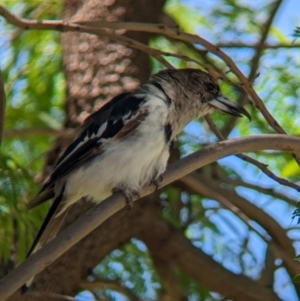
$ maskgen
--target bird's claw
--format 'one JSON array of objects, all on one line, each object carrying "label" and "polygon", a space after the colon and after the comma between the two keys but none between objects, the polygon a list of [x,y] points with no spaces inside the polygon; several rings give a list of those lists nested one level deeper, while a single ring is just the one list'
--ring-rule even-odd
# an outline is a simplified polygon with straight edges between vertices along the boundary
[{"label": "bird's claw", "polygon": [[128,210],[132,209],[133,205],[133,198],[134,196],[138,198],[140,198],[140,194],[136,191],[132,191],[128,189],[117,188],[113,188],[112,191],[112,193],[116,193],[120,192],[125,196],[126,200],[126,204],[125,208]]},{"label": "bird's claw", "polygon": [[132,209],[133,205],[133,197],[140,198],[140,194],[136,191],[132,191],[128,192],[128,191],[126,192],[122,191],[122,192],[124,195],[126,199],[126,209],[128,210]]},{"label": "bird's claw", "polygon": [[157,191],[159,187],[159,185],[163,180],[163,176],[161,175],[159,176],[158,177],[151,180],[151,184],[155,186],[155,191]]}]

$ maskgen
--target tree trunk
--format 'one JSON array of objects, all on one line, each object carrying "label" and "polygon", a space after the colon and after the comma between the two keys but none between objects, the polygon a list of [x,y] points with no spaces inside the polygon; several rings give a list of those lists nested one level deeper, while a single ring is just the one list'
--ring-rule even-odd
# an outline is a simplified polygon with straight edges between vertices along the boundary
[{"label": "tree trunk", "polygon": [[[44,300],[64,300],[50,294],[57,294],[73,296],[81,290],[81,283],[85,281],[92,268],[108,255],[113,250],[121,247],[134,236],[146,243],[153,258],[153,263],[160,277],[166,291],[166,296],[162,300],[187,300],[188,294],[174,272],[174,266],[180,269],[187,275],[210,290],[218,292],[229,299],[247,301],[275,301],[279,298],[269,289],[264,287],[244,276],[231,273],[194,246],[185,236],[184,231],[177,229],[160,217],[159,191],[135,203],[131,211],[122,210],[106,221],[84,239],[36,276],[28,295],[21,297],[16,294],[8,300]],[[148,56],[143,53],[130,49],[104,38],[99,38],[88,34],[64,33],[62,39],[65,72],[67,81],[66,122],[66,127],[74,127],[79,125],[86,116],[107,101],[124,90],[134,89],[148,78],[150,74],[150,64]],[[131,21],[155,23],[161,20],[163,16],[161,10],[165,0],[80,0],[66,0],[64,10],[64,17],[65,21],[100,19],[108,21]],[[90,208],[93,204],[80,201],[71,208],[64,224],[63,228],[67,226]],[[65,146],[66,141],[60,140],[55,144],[55,148],[48,157],[47,165],[52,165],[61,149]],[[130,37],[145,43],[149,41],[149,35],[142,33],[130,33]]]},{"label": "tree trunk", "polygon": [[[71,32],[62,34],[63,57],[64,67],[67,83],[66,117],[65,124],[68,128],[78,126],[86,116],[101,106],[105,102],[124,91],[133,89],[150,77],[150,61],[148,55],[128,48],[106,38],[98,37],[88,34],[80,34]],[[46,296],[31,296],[30,291],[47,292],[74,296],[80,289],[80,284],[88,275],[90,270],[114,249],[120,247],[134,236],[134,220],[141,207],[137,204],[133,210],[120,212],[109,220],[42,272],[36,276],[33,284],[29,291],[27,296],[23,296],[21,300],[46,300]],[[154,0],[150,2],[145,0],[66,0],[64,7],[64,20],[86,20],[99,19],[107,21],[129,21],[158,23],[163,14],[162,10],[165,0]],[[89,208],[93,204],[80,202],[73,206],[62,228],[68,225]],[[59,139],[47,159],[47,165],[51,166],[57,158],[57,155],[70,139]],[[127,33],[130,37],[147,44],[150,36],[144,33]],[[16,295],[9,300],[16,300],[20,298]]]}]

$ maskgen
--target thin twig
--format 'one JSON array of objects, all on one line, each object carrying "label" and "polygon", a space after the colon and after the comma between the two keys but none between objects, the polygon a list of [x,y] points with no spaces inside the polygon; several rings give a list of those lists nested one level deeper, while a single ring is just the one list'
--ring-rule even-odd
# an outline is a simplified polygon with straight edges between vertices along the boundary
[{"label": "thin twig", "polygon": [[[271,171],[269,170],[267,165],[260,162],[254,159],[247,155],[243,154],[237,154],[239,155],[234,155],[244,161],[248,162],[257,167],[264,173],[269,177],[282,185],[290,187],[300,192],[300,186],[276,175]],[[224,141],[225,139],[221,132],[218,129],[214,123],[209,115],[208,114],[204,116],[206,121],[207,122],[211,129],[220,141]]]},{"label": "thin twig", "polygon": [[[254,90],[251,83],[239,69],[231,58],[218,47],[204,39],[199,36],[185,33],[181,32],[176,28],[169,27],[162,24],[145,24],[130,22],[117,22],[113,23],[98,21],[92,21],[85,24],[92,24],[93,22],[98,26],[114,29],[120,28],[133,31],[145,31],[149,32],[163,35],[178,40],[184,41],[193,44],[200,44],[206,48],[209,51],[219,57],[228,65],[230,69],[238,78],[240,82],[240,86],[251,96],[251,98],[255,105],[260,111],[270,126],[278,133],[283,134],[287,134],[286,132],[279,124],[269,112],[265,106],[263,102]],[[300,158],[294,153],[293,156],[300,166]]]},{"label": "thin twig", "polygon": [[[197,35],[189,34],[179,31],[177,27],[170,27],[163,24],[153,24],[129,22],[109,22],[99,21],[81,22],[81,24],[88,24],[91,26],[82,26],[78,23],[67,23],[60,21],[50,21],[28,20],[19,18],[12,14],[2,6],[0,6],[0,14],[10,23],[21,28],[26,29],[44,30],[46,29],[60,31],[67,31],[84,32],[107,37],[113,40],[118,41],[126,46],[135,48],[147,52],[162,63],[169,68],[173,67],[160,56],[160,52],[134,40],[93,27],[90,25],[112,29],[123,29],[133,31],[137,31],[148,32],[158,34],[193,44],[199,44],[206,48],[206,49],[220,58],[227,64],[232,72],[236,75],[240,82],[240,86],[249,94],[256,107],[259,109],[270,126],[278,133],[283,134],[287,134],[286,132],[278,123],[269,112],[262,101],[253,89],[252,84],[239,69],[231,58],[218,47]],[[300,159],[296,154],[292,154],[299,165],[300,165]]]},{"label": "thin twig", "polygon": [[[239,215],[240,210],[245,215],[240,216],[245,222],[244,218],[247,217],[249,221],[254,221],[266,230],[268,235],[264,234],[259,228],[259,234],[262,234],[268,244],[273,243],[273,252],[275,251],[276,256],[281,257],[284,259],[285,266],[290,276],[293,278],[299,268],[299,264],[293,260],[295,253],[292,242],[287,235],[286,232],[277,222],[258,207],[231,191],[223,188],[218,192],[217,188],[220,184],[213,181],[207,180],[205,176],[195,173],[182,177],[179,181],[185,185],[188,192],[192,189],[192,193],[196,193],[223,203],[227,207],[237,215]],[[272,238],[272,242],[270,241],[269,236]]]},{"label": "thin twig", "polygon": [[[290,48],[299,48],[300,46],[300,44],[298,43],[293,44],[289,43],[282,43],[272,44],[264,43],[260,46],[264,49],[271,49]],[[237,43],[218,43],[217,46],[221,48],[252,48],[256,49],[258,45],[258,44]]]},{"label": "thin twig", "polygon": [[[179,32],[177,28],[168,27],[164,25],[135,23],[133,22],[117,22],[113,23],[101,21],[92,21],[88,22],[82,22],[80,23],[96,26],[100,26],[114,29],[118,29],[122,28],[126,30],[141,31],[145,31],[155,33],[159,33],[177,39],[192,43],[200,43],[210,51],[224,60],[241,81],[245,91],[251,95],[253,100],[256,100],[256,105],[260,110],[270,125],[279,133],[286,134],[286,133],[268,111],[261,100],[255,92],[250,84],[242,73],[237,67],[229,56],[222,52],[219,48],[198,36]],[[127,46],[136,48],[146,52],[154,57],[168,68],[172,68],[174,67],[161,57],[162,52],[149,47],[132,39],[106,31],[85,26],[76,25],[59,21],[46,21],[26,20],[18,18],[4,8],[0,6],[0,14],[4,16],[8,21],[15,25],[25,29],[50,29],[62,31],[69,30],[73,31],[86,32],[104,36],[120,42]],[[289,186],[299,191],[299,186],[277,176],[268,170],[265,165],[245,155],[239,155],[241,159],[245,160],[259,167],[267,175],[283,185]],[[275,14],[276,12],[275,8],[279,7],[281,0],[277,2],[277,4],[272,13]],[[295,153],[294,157],[300,166],[300,160]],[[263,34],[265,38],[268,31],[265,30]]]},{"label": "thin twig", "polygon": [[[286,134],[286,133],[268,111],[262,101],[253,89],[251,85],[229,56],[228,56],[217,47],[199,36],[183,33],[176,28],[169,27],[162,24],[146,24],[130,22],[117,22],[113,23],[101,21],[92,21],[88,22],[81,22],[81,24],[88,24],[91,26],[100,26],[113,29],[121,29],[136,31],[145,31],[160,34],[191,43],[199,43],[205,47],[210,51],[224,60],[231,69],[237,76],[246,92],[251,95],[253,100],[271,127],[279,133]],[[161,57],[162,52],[149,47],[132,39],[106,31],[85,26],[76,25],[69,23],[64,23],[60,21],[48,21],[26,20],[18,18],[4,8],[0,6],[0,15],[2,15],[11,23],[24,29],[51,29],[61,31],[75,31],[92,33],[98,35],[103,35],[114,40],[116,40],[127,46],[132,47],[146,52],[154,57],[168,68],[172,68],[174,67]],[[269,173],[265,166],[261,164],[260,167],[267,175],[271,176],[280,183],[290,186],[287,181]],[[269,22],[271,24],[275,14],[282,0],[279,0],[273,10],[273,16]],[[296,154],[292,154],[299,165],[300,165],[300,160]],[[247,161],[253,163],[253,159],[246,157]],[[268,31],[264,30],[263,35],[265,37]],[[293,185],[293,188],[298,189]]]},{"label": "thin twig", "polygon": [[0,14],[10,23],[24,30],[30,29],[37,30],[53,30],[62,32],[69,31],[77,32],[88,33],[94,34],[100,36],[104,36],[112,40],[117,41],[126,46],[140,50],[149,54],[156,59],[166,67],[171,69],[175,67],[170,64],[161,56],[160,51],[151,48],[144,44],[127,37],[123,36],[104,30],[91,28],[86,26],[82,26],[72,23],[67,23],[60,21],[48,21],[30,20],[19,18],[14,15],[2,6],[0,4]]},{"label": "thin twig", "polygon": [[[281,4],[282,4],[282,0],[278,0],[277,2],[272,5],[274,5],[271,11],[270,12],[269,16],[265,23],[261,28],[262,28],[262,30],[259,42],[256,45],[255,49],[255,53],[252,59],[251,68],[250,73],[248,77],[249,81],[252,82],[255,80],[257,74],[257,70],[259,66],[260,59],[265,49],[265,43],[275,16],[279,9]],[[235,117],[231,117],[229,121],[222,130],[222,132],[227,134],[231,132],[231,131],[234,127],[237,120],[237,118]],[[249,99],[246,95],[242,94],[240,97],[239,102],[241,105],[245,105]],[[300,161],[297,163],[300,164]]]},{"label": "thin twig", "polygon": [[[226,208],[233,212],[243,221],[247,224],[250,229],[259,235],[262,239],[264,241],[268,244],[274,253],[279,257],[283,259],[286,265],[292,273],[297,274],[299,270],[299,263],[295,262],[291,256],[279,245],[273,241],[271,241],[269,237],[254,226],[252,224],[252,220],[239,208],[233,204],[225,197],[219,193],[213,190],[209,187],[202,184],[196,179],[193,176],[189,175],[182,178],[181,181],[185,184],[190,186],[193,190],[202,194],[205,192],[205,196],[213,199],[217,201],[221,204]],[[201,185],[201,189],[199,189],[199,185]]]},{"label": "thin twig", "polygon": [[298,203],[294,200],[293,200],[286,195],[280,193],[271,188],[265,188],[257,185],[242,181],[243,180],[237,179],[232,179],[224,176],[224,178],[222,175],[221,180],[224,182],[234,186],[240,186],[254,190],[270,196],[276,199],[280,199],[286,202],[290,205],[295,207],[297,204]]},{"label": "thin twig", "polygon": [[274,19],[283,1],[284,0],[277,0],[273,5],[273,7],[267,20],[263,26],[261,27],[262,29],[260,40],[256,48],[256,52],[252,60],[251,69],[249,77],[250,82],[251,81],[255,78],[259,63],[261,57],[264,49],[264,45],[270,30]]},{"label": "thin twig", "polygon": [[199,65],[200,66],[207,70],[210,68],[205,64],[202,63],[197,60],[191,58],[187,56],[175,53],[165,52],[166,51],[156,50],[160,52],[158,53],[161,55],[173,57],[179,58],[183,60],[192,62]]},{"label": "thin twig", "polygon": [[[195,172],[190,175],[193,177],[193,186],[197,189],[198,192],[202,191],[202,195],[210,191],[215,191],[219,194],[228,199],[233,204],[240,209],[253,221],[265,229],[272,238],[274,242],[281,246],[290,257],[294,257],[295,251],[292,242],[280,224],[264,211],[261,207],[257,206],[238,194],[234,191],[229,188],[223,187],[222,182],[220,181],[214,181],[211,177],[209,179],[198,172]],[[179,180],[180,183],[186,181],[186,177],[184,177]]]},{"label": "thin twig", "polygon": [[[53,5],[53,0],[45,0],[47,1],[42,1],[28,16],[28,18],[32,19],[36,19],[39,15],[46,11],[47,9]],[[13,40],[17,38],[21,35],[24,30],[19,28],[20,29],[15,30],[11,36]]]}]

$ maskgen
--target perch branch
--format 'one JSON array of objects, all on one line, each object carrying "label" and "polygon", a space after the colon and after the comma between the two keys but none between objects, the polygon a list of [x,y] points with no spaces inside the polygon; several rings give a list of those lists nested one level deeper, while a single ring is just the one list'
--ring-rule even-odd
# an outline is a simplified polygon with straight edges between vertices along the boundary
[{"label": "perch branch", "polygon": [[[28,258],[5,277],[0,280],[0,300],[4,300],[8,297],[29,279],[41,271],[101,224],[107,219],[121,209],[125,207],[126,202],[125,198],[121,193],[117,193],[96,205],[85,214],[77,219],[74,223],[61,232],[51,241],[45,246]],[[195,170],[226,156],[243,152],[251,152],[265,150],[273,150],[293,152],[300,151],[300,138],[292,137],[285,135],[264,135],[260,136],[255,136],[224,141],[206,147],[170,165],[170,166],[164,175],[164,179],[159,187],[163,187]],[[145,196],[155,191],[156,187],[148,186],[141,192],[141,196]]]}]

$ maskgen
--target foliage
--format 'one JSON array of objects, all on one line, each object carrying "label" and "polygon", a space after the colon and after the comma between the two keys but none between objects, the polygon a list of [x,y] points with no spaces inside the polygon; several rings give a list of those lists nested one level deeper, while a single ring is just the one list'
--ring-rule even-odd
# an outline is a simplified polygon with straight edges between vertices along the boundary
[{"label": "foliage", "polygon": [[[44,156],[54,140],[52,136],[38,135],[21,136],[22,130],[42,128],[62,130],[64,117],[65,83],[62,65],[60,35],[55,32],[21,32],[7,25],[2,25],[2,29],[10,35],[4,39],[0,55],[8,58],[2,64],[7,100],[5,127],[6,134],[13,130],[17,130],[12,138],[4,140],[0,155],[0,263],[6,263],[13,254],[16,263],[22,260],[47,209],[44,205],[31,213],[24,206],[37,190],[36,180],[44,166]],[[233,273],[242,273],[253,279],[259,279],[264,268],[266,244],[259,231],[265,234],[265,230],[254,231],[235,214],[213,199],[193,194],[173,186],[168,187],[160,196],[164,209],[162,214],[165,219],[178,229],[182,230],[195,247],[202,249]],[[271,9],[271,1],[246,1],[220,0],[201,5],[196,1],[169,0],[164,11],[177,22],[180,28],[188,32],[200,34],[216,44],[257,44]],[[223,47],[245,74],[260,73],[254,83],[254,87],[271,113],[290,135],[299,136],[300,121],[299,117],[300,105],[299,71],[300,63],[299,49],[287,48],[265,49],[258,70],[251,70],[256,47]],[[271,180],[255,167],[245,162],[226,157],[215,165],[204,168],[201,173],[221,174],[228,182],[223,181],[221,187],[227,187],[274,218],[284,229],[288,228],[291,218],[299,215],[299,211],[275,196],[281,193],[296,204],[299,199],[298,193]],[[162,293],[162,285],[146,246],[140,241],[132,239],[130,243],[108,255],[92,272],[93,279],[119,280],[135,294],[141,298],[156,299]],[[154,37],[149,46],[166,51],[180,53],[226,72],[228,67],[219,59],[200,48],[171,41],[163,37]],[[202,121],[190,124],[179,138],[181,157],[217,140]],[[300,182],[299,168],[291,156],[270,152],[250,155],[268,165],[273,172],[294,182]],[[60,19],[61,2],[50,1],[40,10],[41,3],[29,0],[18,4],[7,3],[7,8],[25,17],[32,16],[38,10],[40,19]],[[228,138],[258,134],[273,133],[257,109],[248,102],[247,107],[254,119],[250,124],[245,118],[238,120],[234,129],[228,132]],[[210,292],[180,271],[176,274],[188,292],[191,300],[220,300],[219,296]],[[273,25],[265,43],[292,43],[280,29]],[[285,301],[293,300],[295,295],[293,285],[290,280],[287,284],[279,284],[274,289]],[[224,81],[221,88],[228,97],[239,100],[243,98],[242,91]],[[213,115],[216,125],[226,133],[226,127],[231,118],[227,116]],[[197,67],[195,63],[168,57],[169,61],[178,68]],[[95,296],[99,299],[105,296],[114,299],[118,299],[111,290],[95,291]],[[163,68],[157,61],[152,60],[153,73]],[[289,233],[291,239],[299,248],[299,239]],[[276,273],[277,281],[284,279],[284,272]],[[235,81],[235,76],[229,73],[230,80]],[[230,182],[236,181],[240,184],[230,186]],[[259,188],[249,188],[244,182]],[[298,27],[294,35],[299,36]]]},{"label": "foliage", "polygon": [[296,38],[300,37],[300,27],[297,27],[294,32],[293,36]]},{"label": "foliage", "polygon": [[[11,246],[18,244],[14,248],[16,262],[23,260],[46,212],[45,206],[36,209],[32,212],[28,212],[25,205],[37,192],[37,186],[34,180],[43,169],[45,160],[44,155],[54,141],[51,137],[40,134],[22,136],[22,130],[48,128],[57,130],[61,128],[64,117],[63,105],[65,90],[64,78],[62,68],[61,48],[58,34],[54,32],[20,31],[2,22],[2,31],[9,34],[1,43],[1,55],[7,59],[2,62],[3,75],[7,100],[6,108],[5,133],[11,133],[10,139],[5,139],[1,149],[1,188],[1,223],[2,235],[0,250],[0,259],[5,262],[8,258]],[[20,4],[9,2],[11,10],[25,17],[35,16],[38,12],[40,18],[58,18],[62,8],[58,3],[50,2],[44,6],[42,12],[37,2],[28,1]],[[11,242],[18,237],[17,241]]]}]

